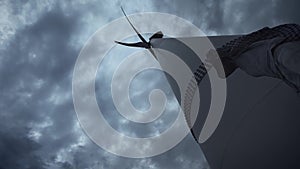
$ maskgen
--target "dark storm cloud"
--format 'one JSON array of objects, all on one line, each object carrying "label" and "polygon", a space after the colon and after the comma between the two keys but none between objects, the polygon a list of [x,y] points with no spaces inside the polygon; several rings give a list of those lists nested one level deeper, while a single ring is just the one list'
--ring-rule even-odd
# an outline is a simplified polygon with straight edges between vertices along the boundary
[{"label": "dark storm cloud", "polygon": [[155,4],[159,11],[172,13],[189,20],[202,29],[203,31],[209,35],[214,34],[226,34],[247,33],[266,26],[274,26],[278,24],[291,22],[296,23],[300,23],[298,8],[300,2],[296,0],[289,0],[285,1],[281,0],[265,0],[243,1],[218,1],[202,0],[198,1],[196,0],[178,1],[176,2],[168,0],[164,0],[162,1],[155,1]]},{"label": "dark storm cloud", "polygon": [[[61,12],[54,13],[54,12],[43,16],[36,24],[26,27],[24,30],[20,31],[12,41],[8,49],[3,52],[4,59],[2,60],[1,73],[1,94],[16,95],[22,97],[18,99],[24,99],[31,106],[39,106],[39,104],[45,104],[45,102],[40,102],[39,98],[50,98],[52,91],[58,88],[63,91],[63,87],[68,90],[70,88],[66,84],[70,79],[69,75],[74,63],[76,57],[77,51],[68,46],[68,42],[73,28],[69,22],[73,22],[73,18],[65,18]],[[28,99],[22,98],[28,96]]]},{"label": "dark storm cloud", "polygon": [[286,22],[291,22],[299,24],[300,22],[300,15],[299,11],[300,1],[295,0],[291,0],[281,1],[277,0],[279,1],[276,1],[276,5],[274,15],[278,23],[279,22],[281,23]]},{"label": "dark storm cloud", "polygon": [[[0,50],[0,109],[1,113],[0,134],[0,168],[102,168],[179,168],[194,168],[207,167],[200,150],[190,136],[184,139],[178,146],[166,153],[152,158],[138,159],[130,159],[116,156],[106,152],[90,141],[79,127],[73,107],[71,92],[72,71],[78,54],[85,41],[100,27],[114,19],[122,16],[119,7],[121,3],[128,13],[148,11],[167,12],[180,16],[192,22],[203,29],[207,33],[217,34],[228,33],[244,33],[268,25],[273,25],[284,22],[299,22],[298,1],[273,1],[272,5],[269,1],[241,1],[237,2],[231,1],[175,1],[166,0],[162,1],[132,1],[126,2],[112,1],[90,2],[85,1],[69,3],[61,2],[62,3],[47,2],[50,4],[22,2],[17,1],[10,4],[12,8],[11,15],[18,15],[20,23],[16,23],[15,33],[6,48]],[[40,9],[39,5],[46,6]],[[23,8],[27,8],[24,13]]]},{"label": "dark storm cloud", "polygon": [[40,147],[41,145],[30,139],[26,137],[24,137],[23,133],[29,132],[24,129],[22,130],[19,129],[16,131],[9,132],[1,130],[0,133],[1,142],[0,143],[0,157],[1,161],[0,166],[1,169],[8,168],[13,169],[26,168],[38,168],[43,169],[46,165],[42,159],[36,154],[36,152]]},{"label": "dark storm cloud", "polygon": [[[0,69],[1,91],[1,118],[6,120],[0,124],[2,129],[1,134],[1,156],[2,154],[1,163],[5,168],[13,168],[15,164],[22,166],[23,159],[29,161],[24,168],[42,168],[37,157],[46,153],[39,151],[47,149],[47,156],[55,155],[57,150],[73,142],[76,137],[72,132],[74,120],[73,107],[70,95],[71,89],[70,75],[75,61],[78,50],[72,48],[69,44],[70,38],[76,27],[76,16],[67,17],[60,9],[44,14],[36,23],[27,26],[16,34],[8,46],[8,48],[1,52],[2,60]],[[48,120],[51,125],[46,131],[39,141],[39,144],[27,137],[31,129],[34,129],[36,125],[42,125]],[[59,103],[56,106],[55,99],[60,99]],[[19,163],[13,163],[9,160],[15,160]],[[25,127],[29,130],[24,130]],[[48,145],[51,141],[51,146]],[[65,97],[69,99],[64,100]]]}]

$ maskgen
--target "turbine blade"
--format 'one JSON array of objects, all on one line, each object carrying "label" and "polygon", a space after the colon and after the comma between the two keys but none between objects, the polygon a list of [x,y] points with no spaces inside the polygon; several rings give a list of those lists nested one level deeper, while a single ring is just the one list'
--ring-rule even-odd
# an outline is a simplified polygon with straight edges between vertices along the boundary
[{"label": "turbine blade", "polygon": [[157,60],[157,57],[154,52],[152,48],[147,49],[149,50],[152,55],[153,55],[156,60]]},{"label": "turbine blade", "polygon": [[131,26],[141,40],[142,42],[147,43],[147,42],[143,37],[137,30],[130,21],[125,12],[122,6],[121,5],[121,9],[124,15]]},{"label": "turbine blade", "polygon": [[132,47],[135,47],[148,48],[148,44],[143,42],[131,43],[127,43],[116,41],[114,42],[121,45]]}]

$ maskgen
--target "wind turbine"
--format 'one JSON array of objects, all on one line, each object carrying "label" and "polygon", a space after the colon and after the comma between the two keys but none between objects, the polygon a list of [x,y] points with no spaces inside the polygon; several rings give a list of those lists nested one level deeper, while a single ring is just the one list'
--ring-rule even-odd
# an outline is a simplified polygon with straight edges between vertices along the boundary
[{"label": "wind turbine", "polygon": [[152,48],[151,41],[153,39],[158,39],[163,37],[164,36],[162,32],[160,31],[157,32],[150,37],[148,43],[145,39],[134,26],[129,19],[126,14],[123,8],[121,7],[122,12],[131,26],[138,36],[141,41],[142,42],[131,43],[127,43],[123,42],[115,41],[115,43],[126,46],[133,47],[138,47],[148,49],[157,61],[157,57],[154,52]]}]

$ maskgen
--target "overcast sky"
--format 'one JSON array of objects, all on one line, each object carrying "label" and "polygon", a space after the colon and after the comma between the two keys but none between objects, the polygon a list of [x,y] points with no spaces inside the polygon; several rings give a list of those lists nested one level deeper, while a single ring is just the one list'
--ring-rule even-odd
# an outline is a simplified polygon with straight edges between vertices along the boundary
[{"label": "overcast sky", "polygon": [[[266,26],[273,26],[283,23],[300,23],[299,11],[300,1],[296,0],[253,0],[249,1],[239,0],[194,0],[180,1],[164,0],[142,1],[93,0],[55,1],[49,0],[37,1],[0,0],[0,96],[0,120],[0,169],[41,168],[62,168],[66,169],[77,168],[103,168],[107,169],[124,168],[134,168],[138,169],[145,168],[192,168],[204,168],[208,167],[199,148],[189,135],[179,144],[171,150],[156,157],[140,159],[133,159],[116,156],[105,151],[92,142],[84,133],[78,123],[72,100],[72,75],[75,62],[80,50],[89,37],[98,29],[113,20],[123,16],[120,10],[121,5],[125,8],[128,14],[139,12],[163,12],[176,15],[192,22],[208,35],[227,34],[238,34],[247,33]],[[154,78],[152,74],[146,73],[134,81],[137,90],[141,90],[147,81]],[[142,94],[138,97],[132,99],[136,107],[142,108],[148,105]],[[136,126],[125,125],[121,127],[126,134],[140,134],[144,131],[132,131]],[[164,84],[158,81],[143,90],[150,90],[158,87],[163,88]],[[112,124],[116,129],[120,124],[120,120],[111,118]],[[164,128],[174,119],[170,117],[160,128]],[[168,99],[172,102],[172,96]],[[111,104],[108,101],[105,105]],[[98,101],[102,101],[100,96]]]}]

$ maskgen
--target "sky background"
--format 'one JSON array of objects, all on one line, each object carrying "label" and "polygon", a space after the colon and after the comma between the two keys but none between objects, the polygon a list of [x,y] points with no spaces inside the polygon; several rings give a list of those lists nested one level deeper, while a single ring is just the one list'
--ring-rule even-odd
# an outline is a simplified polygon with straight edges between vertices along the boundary
[{"label": "sky background", "polygon": [[[80,50],[89,37],[98,29],[113,20],[123,16],[119,6],[123,6],[128,14],[139,12],[162,12],[176,15],[192,22],[208,35],[235,34],[247,33],[266,26],[273,26],[283,23],[300,23],[299,11],[300,1],[294,0],[253,0],[249,1],[235,0],[206,0],[202,1],[198,0],[176,1],[167,0],[139,1],[120,1],[114,0],[92,1],[81,0],[67,1],[32,1],[0,0],[0,96],[0,169],[40,168],[60,168],[64,169],[81,168],[97,169],[133,168],[137,169],[148,168],[192,168],[208,168],[200,149],[189,135],[179,144],[169,151],[156,157],[140,159],[133,159],[116,156],[105,151],[92,142],[84,133],[78,123],[72,100],[72,75],[75,62]],[[145,83],[154,77],[148,72],[135,80],[133,88],[142,89]],[[133,99],[134,104],[139,108],[143,109],[148,105],[142,94]],[[125,133],[139,135],[137,131],[131,131],[136,127],[128,126],[122,128]],[[150,88],[164,87],[163,83],[158,80],[145,90],[145,94]],[[173,119],[169,119],[158,127],[165,128]],[[121,120],[111,120],[117,129]],[[168,98],[172,101],[172,97]]]}]

